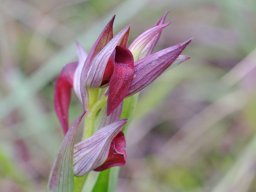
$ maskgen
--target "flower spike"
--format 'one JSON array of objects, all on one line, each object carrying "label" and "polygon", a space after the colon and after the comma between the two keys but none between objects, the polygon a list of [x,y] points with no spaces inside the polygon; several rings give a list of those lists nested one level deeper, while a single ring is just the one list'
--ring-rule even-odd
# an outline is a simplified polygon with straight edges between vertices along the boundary
[{"label": "flower spike", "polygon": [[[128,25],[113,37],[113,25],[115,16],[108,22],[87,55],[82,46],[78,43],[76,44],[78,61],[66,65],[62,70],[56,81],[54,96],[54,104],[56,113],[65,134],[61,147],[51,172],[49,182],[49,188],[51,192],[70,192],[74,191],[74,175],[78,176],[82,176],[91,171],[101,171],[116,166],[123,166],[126,162],[126,143],[124,134],[122,131],[123,126],[128,122],[124,119],[120,120],[120,118],[129,117],[134,104],[134,98],[127,102],[124,102],[125,97],[135,94],[142,90],[160,76],[168,67],[177,65],[189,59],[187,55],[181,55],[184,50],[191,40],[186,41],[167,48],[154,53],[151,53],[159,39],[162,32],[169,24],[165,22],[168,12],[157,21],[155,25],[141,34],[128,47],[127,45],[130,29]],[[82,104],[83,109],[83,113],[69,128],[69,108],[72,88]],[[78,142],[78,137],[79,125],[85,113],[88,113],[87,123],[90,137]],[[94,132],[94,127],[102,127]]]},{"label": "flower spike", "polygon": [[191,41],[192,40],[189,40],[182,43],[176,45],[157,52],[146,57],[138,61],[135,65],[135,73],[133,81],[129,89],[128,95],[126,96],[134,94],[140,91],[147,86],[164,72],[178,57],[185,48]]},{"label": "flower spike", "polygon": [[57,79],[54,92],[54,105],[55,111],[60,122],[64,133],[65,135],[68,130],[69,124],[69,109],[71,97],[72,90],[73,86],[73,82],[74,74],[78,64],[77,62],[73,62],[66,65],[65,65]]},{"label": "flower spike", "polygon": [[[74,171],[75,175],[80,176],[81,176],[92,170],[94,170],[103,165],[108,159],[110,148],[112,152],[111,146],[118,146],[116,150],[113,151],[120,153],[123,153],[123,149],[124,145],[123,143],[119,143],[120,138],[116,138],[118,139],[113,143],[115,144],[111,144],[113,140],[118,134],[121,130],[122,126],[126,123],[126,120],[120,120],[118,121],[113,123],[109,125],[98,130],[94,135],[87,139],[75,145],[74,152]],[[123,142],[123,139],[120,140]],[[123,159],[121,159],[122,161],[123,163]],[[109,158],[112,159],[112,157]],[[116,161],[115,164],[117,163]]]}]

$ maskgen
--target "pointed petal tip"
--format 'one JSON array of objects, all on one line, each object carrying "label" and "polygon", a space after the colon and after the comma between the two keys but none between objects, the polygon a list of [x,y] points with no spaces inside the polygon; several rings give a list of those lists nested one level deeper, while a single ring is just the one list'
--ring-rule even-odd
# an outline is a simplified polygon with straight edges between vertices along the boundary
[{"label": "pointed petal tip", "polygon": [[128,119],[123,119],[119,120],[119,122],[123,125],[127,123]]},{"label": "pointed petal tip", "polygon": [[109,25],[113,26],[115,18],[116,18],[116,15],[113,15],[113,16],[109,22],[108,21],[108,25]]},{"label": "pointed petal tip", "polygon": [[194,38],[189,38],[189,39],[177,45],[180,47],[183,47],[184,50],[185,48],[188,44],[190,44],[193,39]]},{"label": "pointed petal tip", "polygon": [[161,29],[165,28],[171,24],[171,21],[168,21],[168,22],[160,24],[154,27],[158,28],[162,28]]},{"label": "pointed petal tip", "polygon": [[130,25],[128,25],[122,30],[126,31],[126,33],[130,31]]},{"label": "pointed petal tip", "polygon": [[159,25],[165,23],[165,21],[170,11],[166,11],[162,17],[160,18],[156,24],[157,25]]},{"label": "pointed petal tip", "polygon": [[186,44],[186,45],[190,43],[194,38],[192,37],[190,38],[183,43]]}]

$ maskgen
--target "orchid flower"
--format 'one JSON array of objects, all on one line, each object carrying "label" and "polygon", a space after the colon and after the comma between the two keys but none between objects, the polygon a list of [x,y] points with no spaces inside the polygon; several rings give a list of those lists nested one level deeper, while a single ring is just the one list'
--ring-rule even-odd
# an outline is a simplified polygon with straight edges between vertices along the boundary
[{"label": "orchid flower", "polygon": [[[168,14],[164,14],[155,25],[140,35],[128,46],[128,38],[131,27],[126,27],[114,36],[113,31],[114,16],[106,25],[89,52],[87,54],[79,43],[76,44],[78,60],[65,66],[58,77],[56,83],[54,97],[55,110],[65,135],[58,157],[54,165],[50,179],[50,188],[54,191],[61,191],[59,186],[65,181],[66,174],[74,174],[81,177],[92,170],[101,171],[114,166],[121,166],[125,164],[126,160],[126,153],[125,149],[126,145],[125,138],[122,128],[127,120],[120,120],[120,116],[124,99],[141,91],[156,79],[169,67],[186,61],[189,57],[181,54],[186,47],[191,41],[190,39],[156,52],[153,52],[155,46],[159,39],[162,32],[169,24],[164,22]],[[69,128],[69,108],[72,90],[80,101],[85,119],[85,133],[92,129],[92,134],[85,136],[76,143],[78,128],[83,115]],[[101,124],[91,126],[90,122],[99,116],[101,119]],[[68,163],[69,168],[69,172],[67,173],[60,170]],[[92,94],[92,90],[96,90],[96,94]],[[69,155],[73,153],[73,160]],[[98,115],[100,110],[102,115]],[[73,168],[69,167],[73,164]]]}]

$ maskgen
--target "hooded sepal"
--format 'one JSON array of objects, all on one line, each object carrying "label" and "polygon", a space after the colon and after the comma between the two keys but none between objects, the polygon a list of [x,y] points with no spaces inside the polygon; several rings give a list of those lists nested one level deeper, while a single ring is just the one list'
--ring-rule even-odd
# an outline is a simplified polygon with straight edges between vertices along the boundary
[{"label": "hooded sepal", "polygon": [[167,48],[155,53],[148,56],[138,61],[135,65],[135,74],[127,96],[134,94],[142,90],[158,77],[170,66],[171,66],[185,48],[191,41],[192,40],[189,40],[171,47]]},{"label": "hooded sepal", "polygon": [[157,43],[164,28],[168,26],[169,24],[170,23],[164,24],[167,16],[168,14],[168,12],[167,12],[159,19],[155,26],[151,28],[144,32],[135,39],[131,44],[129,48],[133,54],[134,58],[135,62],[136,61],[152,53],[153,50]]},{"label": "hooded sepal", "polygon": [[113,140],[121,130],[123,125],[126,123],[126,120],[120,120],[116,122],[115,122],[96,131],[94,135],[83,141],[75,145],[74,152],[74,174],[78,176],[82,176],[88,172],[98,168],[99,167],[104,164],[108,158],[109,151]]},{"label": "hooded sepal", "polygon": [[107,65],[109,62],[109,60],[113,52],[118,45],[122,46],[126,46],[127,40],[128,40],[129,30],[131,28],[127,27],[122,30],[108,42],[104,48],[96,55],[92,61],[92,63],[87,76],[86,82],[87,86],[92,87],[98,87],[102,85],[104,73],[107,67]]},{"label": "hooded sepal", "polygon": [[77,62],[73,62],[66,65],[64,67],[57,78],[54,93],[54,105],[55,111],[62,127],[64,134],[68,131],[69,123],[69,109],[71,97],[72,90],[73,86],[73,82],[74,74],[78,64]]},{"label": "hooded sepal", "polygon": [[150,54],[153,50],[158,40],[163,29],[169,25],[170,24],[159,24],[149,29],[140,35],[133,41],[129,47],[129,48],[133,54],[134,58],[136,61]]},{"label": "hooded sepal", "polygon": [[107,105],[107,115],[110,115],[113,111],[113,110],[119,106],[119,105],[124,99],[128,92],[128,90],[130,86],[133,79],[134,73],[134,62],[132,53],[126,48],[118,46],[117,46],[115,50],[113,58],[114,58],[114,71],[111,77],[109,85],[109,89]]},{"label": "hooded sepal", "polygon": [[113,25],[115,17],[114,15],[112,18],[107,24],[92,47],[82,67],[81,66],[81,71],[79,72],[79,76],[76,77],[79,82],[79,88],[77,85],[76,92],[79,98],[81,98],[81,101],[83,105],[84,109],[86,109],[88,97],[85,86],[86,84],[86,79],[88,76],[88,72],[92,64],[92,61],[94,58],[104,47],[113,37]]},{"label": "hooded sepal", "polygon": [[83,113],[72,125],[65,136],[63,142],[62,142],[60,150],[53,166],[50,174],[48,186],[50,191],[53,192],[73,192],[74,185],[73,164],[73,152],[75,141],[79,127],[79,125],[85,113]]}]

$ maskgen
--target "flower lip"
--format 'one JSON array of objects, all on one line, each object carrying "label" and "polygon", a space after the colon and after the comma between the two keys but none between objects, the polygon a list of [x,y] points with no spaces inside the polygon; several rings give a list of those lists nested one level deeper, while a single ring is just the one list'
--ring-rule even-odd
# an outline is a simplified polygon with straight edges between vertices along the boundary
[{"label": "flower lip", "polygon": [[111,145],[109,151],[107,160],[100,166],[95,169],[95,171],[102,171],[109,168],[116,166],[123,166],[126,162],[127,155],[126,154],[126,143],[125,138],[123,132],[119,132],[113,140],[112,139]]},{"label": "flower lip", "polygon": [[126,48],[121,46],[117,46],[115,50],[114,59],[115,57],[115,62],[120,63],[124,63],[130,65],[128,66],[133,66],[134,62],[132,53]]},{"label": "flower lip", "polygon": [[58,118],[63,130],[63,131],[65,135],[68,130],[69,124],[69,109],[71,97],[72,90],[73,86],[73,82],[74,74],[78,64],[77,62],[66,64],[60,73],[56,81],[54,92],[54,108]]},{"label": "flower lip", "polygon": [[109,91],[107,105],[107,115],[110,115],[119,105],[124,99],[128,92],[128,90],[132,82],[134,75],[134,61],[132,53],[126,48],[125,47],[117,46],[114,53],[113,52],[114,64],[114,70],[110,80],[109,87]]}]

